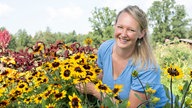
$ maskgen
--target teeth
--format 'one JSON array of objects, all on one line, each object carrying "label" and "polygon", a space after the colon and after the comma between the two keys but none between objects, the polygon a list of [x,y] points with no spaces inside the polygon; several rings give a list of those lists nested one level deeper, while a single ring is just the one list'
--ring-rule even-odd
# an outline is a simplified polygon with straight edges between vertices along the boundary
[{"label": "teeth", "polygon": [[124,41],[128,41],[128,39],[126,38],[119,37],[119,39]]}]

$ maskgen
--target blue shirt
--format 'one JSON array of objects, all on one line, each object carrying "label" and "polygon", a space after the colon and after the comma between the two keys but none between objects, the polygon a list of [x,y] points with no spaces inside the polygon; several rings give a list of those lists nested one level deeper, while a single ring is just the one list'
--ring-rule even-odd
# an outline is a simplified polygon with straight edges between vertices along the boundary
[{"label": "blue shirt", "polygon": [[140,69],[137,67],[141,65],[137,64],[139,65],[133,65],[131,59],[129,59],[126,67],[116,80],[115,81],[113,77],[112,58],[112,49],[115,42],[116,41],[114,39],[108,40],[101,44],[101,45],[98,50],[98,58],[97,63],[99,67],[103,70],[103,80],[102,78],[103,83],[108,85],[111,89],[113,89],[115,84],[119,84],[123,85],[123,88],[121,93],[120,91],[119,97],[122,99],[126,99],[129,97],[129,93],[131,89],[136,91],[143,92],[144,92],[144,89],[143,89],[141,84],[137,78],[133,77],[132,78],[132,73],[135,69],[138,73],[138,76],[145,88],[146,84],[148,84],[151,88],[156,90],[156,92],[154,95],[159,98],[160,98],[160,101],[156,104],[155,108],[160,108],[164,106],[168,100],[168,99],[166,96],[166,94],[162,84],[160,82],[160,74],[161,72],[159,67],[158,69],[153,66],[149,66],[148,69]]}]

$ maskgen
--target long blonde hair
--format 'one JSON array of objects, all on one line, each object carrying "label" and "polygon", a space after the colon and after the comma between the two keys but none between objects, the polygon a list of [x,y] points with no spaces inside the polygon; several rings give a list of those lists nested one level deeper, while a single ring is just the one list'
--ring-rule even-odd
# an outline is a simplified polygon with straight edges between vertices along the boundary
[{"label": "long blonde hair", "polygon": [[[132,55],[133,60],[133,64],[139,63],[138,62],[138,60],[140,64],[141,62],[141,68],[145,67],[144,66],[148,67],[149,66],[157,66],[157,63],[153,54],[152,49],[149,42],[148,35],[148,25],[147,16],[143,10],[142,10],[137,6],[127,6],[127,7],[120,11],[117,16],[116,19],[115,23],[117,23],[118,18],[121,13],[125,12],[131,15],[139,24],[141,32],[144,30],[146,31],[144,36],[140,39],[137,40],[134,52],[133,53],[133,57]],[[139,44],[141,45],[138,45]],[[150,65],[151,64],[153,65]]]}]

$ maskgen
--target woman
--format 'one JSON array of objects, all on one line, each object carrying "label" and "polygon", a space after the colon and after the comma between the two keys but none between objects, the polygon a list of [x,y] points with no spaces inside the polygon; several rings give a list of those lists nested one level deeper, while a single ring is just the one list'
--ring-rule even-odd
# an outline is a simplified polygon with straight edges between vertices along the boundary
[{"label": "woman", "polygon": [[[103,71],[102,79],[103,83],[108,85],[112,90],[115,84],[119,84],[123,85],[123,89],[118,96],[122,99],[126,99],[128,98],[131,104],[130,108],[135,108],[143,102],[135,96],[135,94],[139,95],[143,100],[147,100],[145,94],[141,84],[138,79],[132,76],[132,72],[136,71],[138,72],[138,76],[145,88],[148,83],[151,88],[156,90],[155,96],[161,99],[156,105],[155,108],[160,108],[164,106],[168,100],[165,93],[164,89],[160,81],[160,69],[154,58],[148,39],[147,30],[148,32],[148,26],[147,17],[145,13],[141,9],[136,6],[129,6],[118,13],[114,26],[115,30],[114,35],[114,39],[108,40],[103,43],[98,50],[98,57],[97,64]],[[101,99],[100,93],[93,89],[94,84],[90,83],[87,85],[87,89],[91,88],[88,92],[99,99]]]}]

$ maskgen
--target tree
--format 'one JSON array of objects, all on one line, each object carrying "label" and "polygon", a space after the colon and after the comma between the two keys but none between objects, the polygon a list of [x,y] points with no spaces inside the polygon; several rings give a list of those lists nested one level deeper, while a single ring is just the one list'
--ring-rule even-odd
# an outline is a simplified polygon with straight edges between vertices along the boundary
[{"label": "tree", "polygon": [[190,19],[187,19],[186,17],[187,15],[185,9],[183,5],[176,5],[176,4],[175,0],[163,0],[161,1],[154,1],[152,5],[147,12],[150,25],[151,28],[153,28],[152,36],[152,40],[156,43],[157,42],[164,42],[166,38],[167,39],[173,40],[175,37],[182,38],[186,38],[187,34],[186,34],[188,24],[189,26]]},{"label": "tree", "polygon": [[11,40],[8,46],[8,49],[15,50],[17,47],[16,41],[16,37],[11,35]]},{"label": "tree", "polygon": [[103,7],[105,8],[95,8],[93,12],[92,11],[92,16],[93,17],[89,18],[90,23],[91,21],[93,31],[96,36],[101,36],[101,38],[111,38],[113,34],[113,23],[116,17],[116,10],[111,10],[107,7]]},{"label": "tree", "polygon": [[32,41],[32,37],[31,36],[27,34],[26,30],[20,30],[22,29],[18,30],[18,32],[14,35],[16,36],[16,40],[17,50],[19,49],[23,49],[22,48],[30,46],[32,43],[33,45]]}]

